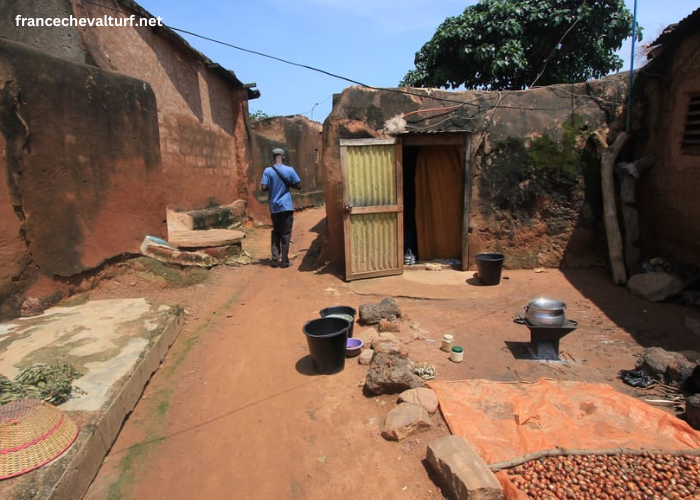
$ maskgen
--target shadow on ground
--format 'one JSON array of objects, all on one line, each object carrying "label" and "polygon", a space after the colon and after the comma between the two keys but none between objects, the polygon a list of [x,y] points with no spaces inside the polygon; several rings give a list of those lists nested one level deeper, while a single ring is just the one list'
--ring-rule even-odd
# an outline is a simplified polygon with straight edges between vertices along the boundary
[{"label": "shadow on ground", "polygon": [[697,315],[697,311],[692,308],[669,302],[653,303],[632,294],[625,288],[613,284],[608,272],[602,268],[590,268],[588,269],[561,269],[562,273],[571,284],[585,297],[595,304],[610,320],[633,336],[637,343],[644,347],[659,347],[673,351],[700,351],[700,337],[689,332],[684,326],[685,317]]}]

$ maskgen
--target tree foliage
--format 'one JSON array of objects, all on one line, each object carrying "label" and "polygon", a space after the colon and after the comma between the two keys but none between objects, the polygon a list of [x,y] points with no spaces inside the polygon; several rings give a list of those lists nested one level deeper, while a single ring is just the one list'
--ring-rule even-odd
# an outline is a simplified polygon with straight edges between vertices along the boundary
[{"label": "tree foliage", "polygon": [[256,121],[266,119],[271,117],[259,109],[254,112],[249,112],[249,120],[252,121]]},{"label": "tree foliage", "polygon": [[438,28],[432,38],[415,54],[415,68],[405,75],[400,86],[457,88],[463,85],[469,89],[524,89],[536,83],[542,85],[579,82],[601,77],[622,68],[623,62],[615,53],[625,39],[631,36],[633,17],[623,0],[481,0],[477,4],[467,7],[460,16],[447,18]]}]

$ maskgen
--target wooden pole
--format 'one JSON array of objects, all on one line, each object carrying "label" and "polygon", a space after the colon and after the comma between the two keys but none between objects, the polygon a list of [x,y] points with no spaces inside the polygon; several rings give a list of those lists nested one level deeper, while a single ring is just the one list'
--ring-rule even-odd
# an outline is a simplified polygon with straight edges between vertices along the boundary
[{"label": "wooden pole", "polygon": [[626,285],[627,277],[623,254],[623,244],[617,216],[617,208],[614,184],[614,166],[617,157],[630,136],[627,132],[619,132],[612,145],[608,145],[607,140],[597,131],[592,134],[592,138],[601,156],[601,170],[602,192],[604,211],[604,218],[609,255],[613,278],[613,282],[618,285]]},{"label": "wooden pole", "polygon": [[637,182],[642,173],[654,164],[654,156],[647,156],[630,163],[618,163],[614,169],[620,182],[620,196],[624,229],[624,255],[627,272],[633,274],[639,271],[641,253],[639,243],[640,232],[638,211],[636,207],[636,188]]}]

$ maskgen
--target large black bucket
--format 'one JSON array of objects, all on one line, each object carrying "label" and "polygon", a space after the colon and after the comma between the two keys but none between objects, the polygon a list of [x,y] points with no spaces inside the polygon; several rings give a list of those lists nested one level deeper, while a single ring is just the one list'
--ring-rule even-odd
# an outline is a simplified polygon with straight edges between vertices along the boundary
[{"label": "large black bucket", "polygon": [[[348,338],[352,338],[354,329],[354,319],[357,313],[355,309],[349,306],[330,306],[332,307],[327,307],[318,312],[322,318],[329,317],[334,317],[347,318],[350,323],[350,328],[348,332]],[[350,316],[352,318],[350,321]]]},{"label": "large black bucket", "polygon": [[327,375],[337,373],[343,370],[345,365],[345,356],[346,346],[350,324],[347,320],[336,317],[326,317],[308,321],[303,328],[313,363],[319,373]]},{"label": "large black bucket", "polygon": [[475,256],[477,265],[479,279],[483,285],[488,286],[498,285],[500,282],[504,259],[504,255],[499,253],[480,253]]}]

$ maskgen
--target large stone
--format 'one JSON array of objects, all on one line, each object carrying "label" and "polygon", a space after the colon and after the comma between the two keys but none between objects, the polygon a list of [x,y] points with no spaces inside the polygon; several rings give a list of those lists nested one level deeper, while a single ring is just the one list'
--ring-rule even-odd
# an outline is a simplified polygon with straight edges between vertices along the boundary
[{"label": "large stone", "polygon": [[419,405],[426,409],[431,414],[437,410],[439,404],[437,394],[431,389],[423,387],[422,388],[410,389],[400,394],[399,401],[402,402],[410,403]]},{"label": "large stone", "polygon": [[686,403],[686,417],[689,424],[696,430],[700,430],[700,394],[696,394],[687,398]]},{"label": "large stone", "polygon": [[387,319],[381,318],[379,324],[379,332],[400,332],[401,328],[401,323],[397,320],[391,321]]},{"label": "large stone", "polygon": [[380,337],[374,339],[372,342],[371,347],[375,352],[399,356],[403,358],[407,358],[409,353],[408,347],[397,339],[389,339]]},{"label": "large stone", "polygon": [[362,340],[364,344],[363,348],[370,348],[371,345],[374,339],[379,337],[379,332],[374,328],[368,328],[359,333],[354,333],[354,337]]},{"label": "large stone", "polygon": [[378,324],[382,318],[394,321],[401,316],[401,312],[396,302],[393,298],[385,298],[378,304],[369,303],[367,304],[361,304],[359,307],[359,323],[370,325]]},{"label": "large stone", "polygon": [[358,357],[358,363],[361,365],[370,365],[373,359],[374,355],[374,351],[371,349],[364,349],[366,350],[362,350],[362,351]]},{"label": "large stone", "polygon": [[471,500],[504,500],[504,494],[499,482],[484,461],[472,449],[462,437],[449,435],[430,442],[427,451],[427,460],[437,474],[440,484],[451,499],[456,500],[466,499]]},{"label": "large stone", "polygon": [[420,387],[424,386],[424,381],[414,373],[414,364],[410,359],[404,358],[394,355],[382,353],[376,353],[373,361],[367,373],[365,385],[366,390],[373,394],[394,394],[402,392],[408,389]]},{"label": "large stone", "polygon": [[676,295],[683,291],[683,284],[679,279],[665,272],[651,272],[649,273],[643,273],[632,276],[627,283],[628,290],[632,293],[653,302],[659,302]]},{"label": "large stone", "polygon": [[698,365],[695,363],[688,360],[684,357],[680,356],[670,362],[665,375],[666,383],[674,387],[679,388],[684,387],[686,383],[692,384],[692,376],[695,369]]},{"label": "large stone", "polygon": [[181,231],[170,233],[168,241],[171,244],[179,248],[198,248],[221,247],[238,243],[247,236],[241,231],[222,229],[209,229],[205,230]]},{"label": "large stone", "polygon": [[666,374],[671,364],[682,362],[687,360],[681,353],[671,352],[659,347],[652,347],[647,349],[642,357],[636,362],[636,368],[644,370],[646,373],[660,381],[666,381]]},{"label": "large stone", "polygon": [[44,304],[42,303],[40,299],[33,297],[28,297],[22,304],[20,313],[21,317],[31,317],[40,315],[44,312],[45,308]]},{"label": "large stone", "polygon": [[385,420],[382,432],[382,436],[388,440],[398,441],[407,437],[423,429],[432,427],[433,423],[426,409],[419,405],[408,403],[402,403],[388,413]]},{"label": "large stone", "polygon": [[685,326],[688,330],[697,335],[700,336],[700,318],[692,317],[686,317],[684,321]]}]

